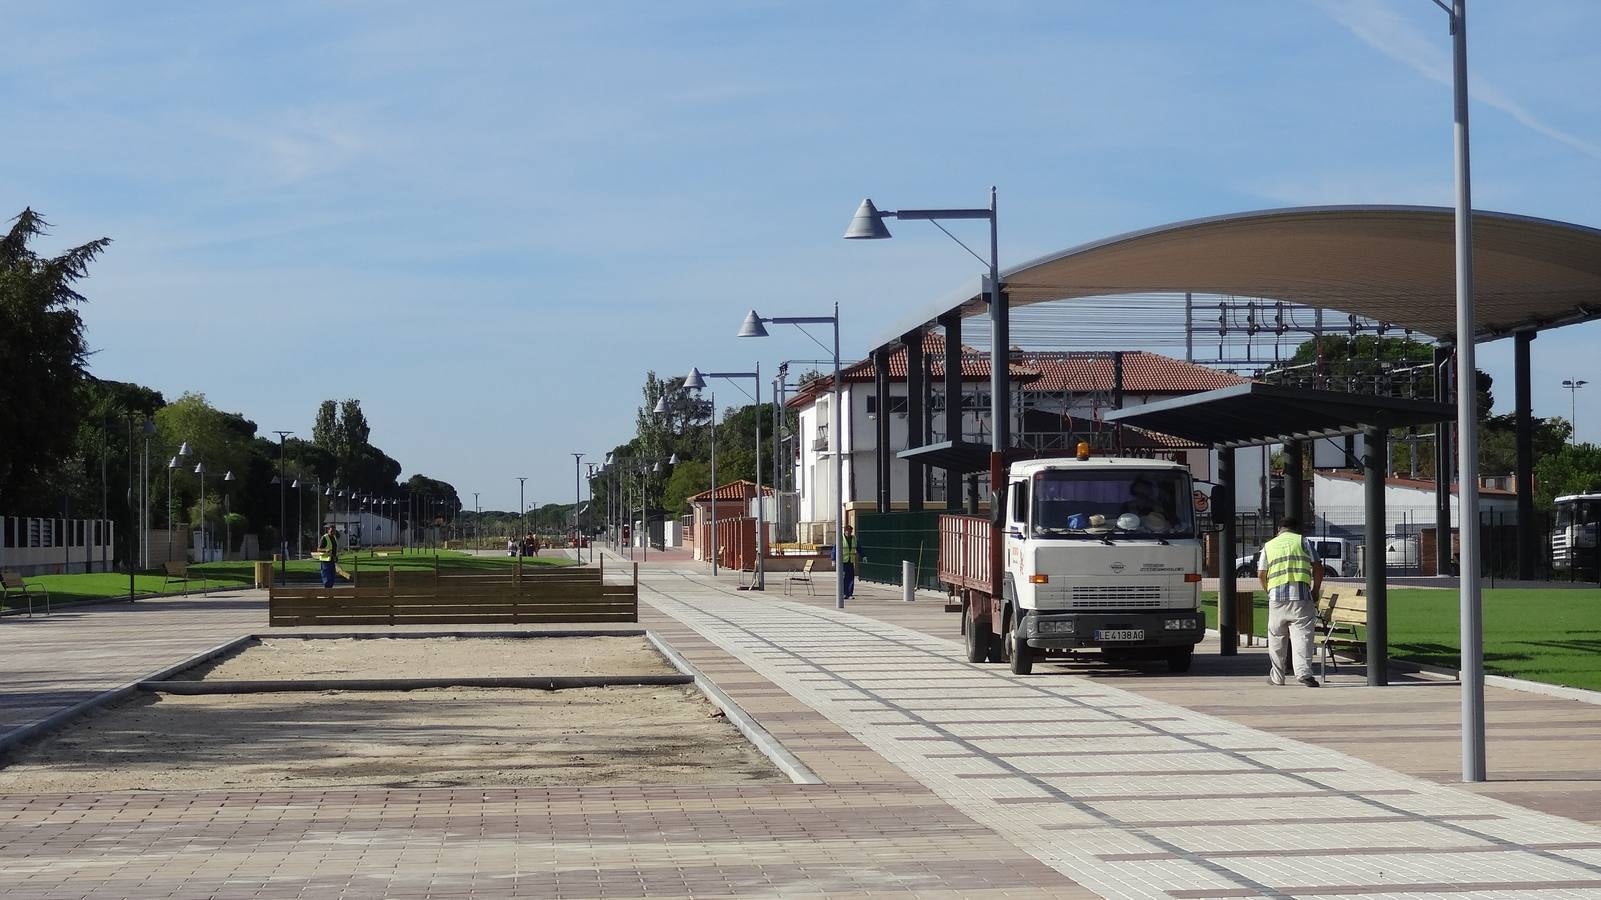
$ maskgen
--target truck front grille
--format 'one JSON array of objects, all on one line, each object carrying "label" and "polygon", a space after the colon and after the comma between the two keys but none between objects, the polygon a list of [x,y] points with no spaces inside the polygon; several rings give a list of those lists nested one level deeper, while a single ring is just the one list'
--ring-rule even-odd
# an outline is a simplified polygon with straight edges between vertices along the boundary
[{"label": "truck front grille", "polygon": [[1165,606],[1167,602],[1160,585],[1097,585],[1073,587],[1068,598],[1070,607],[1086,609],[1123,609]]}]

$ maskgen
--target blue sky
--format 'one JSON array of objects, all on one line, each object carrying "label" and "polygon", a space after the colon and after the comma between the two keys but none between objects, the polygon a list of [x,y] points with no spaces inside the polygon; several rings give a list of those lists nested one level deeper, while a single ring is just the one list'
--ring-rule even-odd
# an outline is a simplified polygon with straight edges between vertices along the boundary
[{"label": "blue sky", "polygon": [[[820,314],[838,298],[849,356],[974,273],[975,263],[931,228],[903,222],[894,241],[858,245],[838,238],[863,195],[893,206],[981,205],[989,184],[1000,185],[1005,264],[1111,234],[1197,216],[1305,203],[1451,203],[1449,45],[1445,16],[1430,0],[776,3],[513,2],[3,3],[0,92],[8,139],[0,143],[0,194],[7,217],[30,204],[57,224],[47,249],[106,235],[116,240],[85,288],[94,373],[179,393],[193,389],[269,428],[307,432],[319,399],[360,397],[377,443],[408,466],[481,494],[486,507],[515,508],[520,474],[532,501],[566,500],[572,491],[572,450],[602,453],[631,434],[644,370],[735,369],[817,354],[798,333],[752,343],[731,336],[748,307],[770,315]],[[1586,0],[1477,3],[1471,8],[1475,206],[1601,226],[1600,5]],[[1536,413],[1567,415],[1566,377],[1595,382],[1578,400],[1581,437],[1601,441],[1601,376],[1593,350],[1601,325],[1541,336],[1534,359]],[[1504,406],[1511,393],[1509,344],[1481,349]]]}]

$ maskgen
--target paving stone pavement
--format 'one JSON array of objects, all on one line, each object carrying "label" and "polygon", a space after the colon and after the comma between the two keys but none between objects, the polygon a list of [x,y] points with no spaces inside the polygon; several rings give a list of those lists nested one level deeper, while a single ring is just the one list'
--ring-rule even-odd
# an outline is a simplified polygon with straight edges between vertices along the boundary
[{"label": "paving stone pavement", "polygon": [[677,618],[825,716],[967,814],[1054,868],[1106,897],[1454,896],[1601,897],[1601,828],[1391,771],[1329,748],[1318,747],[1085,678],[1014,677],[999,667],[965,663],[958,643],[874,619],[769,596],[756,600],[682,570],[677,584],[659,576],[646,579],[647,601]]},{"label": "paving stone pavement", "polygon": [[[712,678],[827,784],[532,789],[390,788],[263,792],[237,791],[0,795],[0,894],[9,897],[756,897],[760,896],[1129,897],[1601,898],[1601,828],[1400,773],[1297,738],[1302,732],[1251,727],[1258,699],[1185,679],[1107,679],[1069,671],[1018,680],[999,667],[967,665],[944,619],[908,605],[862,602],[841,614],[818,602],[744,593],[672,563],[644,569],[643,621]],[[0,677],[29,672],[24,700],[2,704],[8,724],[43,716],[56,703],[127,681],[244,632],[266,630],[260,596],[239,595],[228,605],[109,610],[29,631],[0,629]],[[1571,716],[1566,734],[1586,734],[1592,720]],[[1565,778],[1583,777],[1582,766],[1562,764]],[[1308,739],[1331,744],[1325,730],[1308,731]]]}]

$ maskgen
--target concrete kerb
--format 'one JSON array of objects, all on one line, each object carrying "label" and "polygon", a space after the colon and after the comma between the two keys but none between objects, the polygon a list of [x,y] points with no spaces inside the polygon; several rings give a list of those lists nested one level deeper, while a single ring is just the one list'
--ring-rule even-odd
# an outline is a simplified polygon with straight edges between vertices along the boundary
[{"label": "concrete kerb", "polygon": [[676,685],[693,684],[694,678],[686,674],[670,675],[640,675],[452,677],[253,680],[156,680],[141,682],[137,687],[147,692],[181,695],[215,695],[290,692],[352,691],[404,691],[454,687],[535,689],[549,691],[578,688]]},{"label": "concrete kerb", "polygon": [[824,784],[823,780],[808,768],[707,676],[653,632],[647,631],[645,636],[659,652],[683,673],[692,676],[693,682],[714,704],[718,706],[741,733],[796,784]]},{"label": "concrete kerb", "polygon": [[34,723],[14,729],[0,736],[0,758],[4,758],[21,746],[39,739],[59,730],[76,719],[102,706],[117,701],[139,689],[142,684],[163,679],[233,651],[255,639],[254,635],[246,634],[187,658],[177,663],[84,700]]},{"label": "concrete kerb", "polygon": [[[51,603],[53,609],[69,609],[134,602],[138,601],[187,597],[197,592],[176,591],[157,593],[138,593],[131,601],[125,596],[58,601]],[[204,592],[199,592],[203,598],[218,594],[228,594],[241,591],[260,590],[251,586],[240,585],[217,588]],[[27,618],[26,610],[10,609],[0,609],[0,618],[20,616]],[[48,618],[47,614],[36,618]]]}]

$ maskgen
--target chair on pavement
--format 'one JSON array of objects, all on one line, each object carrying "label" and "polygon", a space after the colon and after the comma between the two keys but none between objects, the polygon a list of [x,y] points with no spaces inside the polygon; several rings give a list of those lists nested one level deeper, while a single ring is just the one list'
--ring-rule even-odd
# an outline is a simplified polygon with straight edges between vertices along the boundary
[{"label": "chair on pavement", "polygon": [[179,560],[169,560],[164,565],[165,576],[162,588],[163,592],[171,582],[176,581],[181,583],[184,596],[187,596],[189,583],[195,580],[201,581],[203,594],[207,593],[208,585],[206,577],[202,574],[198,575],[194,574],[184,562]]},{"label": "chair on pavement", "polygon": [[21,593],[27,602],[27,615],[31,618],[33,614],[33,597],[42,594],[45,601],[45,615],[50,615],[50,598],[48,590],[42,587],[29,587],[20,574],[14,571],[2,571],[0,575],[0,601],[8,600],[13,593]]},{"label": "chair on pavement", "polygon": [[786,595],[790,594],[792,584],[805,584],[809,595],[815,593],[814,581],[812,575],[815,560],[809,559],[804,562],[800,571],[787,574],[784,583],[784,590]]}]

